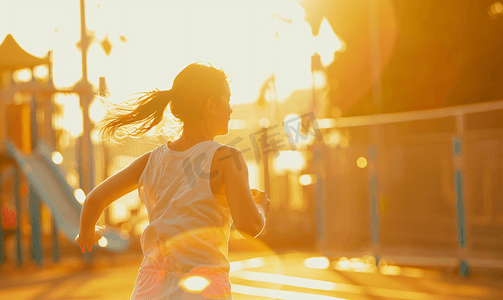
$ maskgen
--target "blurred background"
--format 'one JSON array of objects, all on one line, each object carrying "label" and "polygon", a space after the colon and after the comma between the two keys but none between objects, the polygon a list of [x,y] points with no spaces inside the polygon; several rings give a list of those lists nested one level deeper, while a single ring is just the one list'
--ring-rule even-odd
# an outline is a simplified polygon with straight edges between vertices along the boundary
[{"label": "blurred background", "polygon": [[[492,0],[432,1],[365,0],[143,1],[66,0],[20,1],[0,0],[0,196],[1,200],[0,261],[4,274],[25,274],[75,259],[78,265],[92,266],[99,259],[127,255],[141,262],[140,235],[148,223],[147,211],[135,191],[109,205],[98,222],[108,230],[93,253],[82,255],[73,240],[78,233],[81,208],[87,192],[143,154],[166,142],[157,127],[140,139],[124,139],[122,145],[100,140],[97,125],[107,112],[97,96],[106,96],[115,104],[131,99],[135,93],[170,88],[173,78],[188,64],[202,60],[230,74],[233,113],[228,134],[215,140],[241,149],[247,159],[251,187],[265,190],[271,197],[271,213],[265,230],[256,241],[246,241],[234,230],[230,242],[231,257],[279,257],[281,253],[304,253],[303,268],[398,275],[433,268],[448,268],[464,279],[477,268],[499,273],[503,266],[503,3]],[[488,299],[499,289],[492,287],[459,294]],[[298,296],[276,295],[274,299],[294,299]],[[240,295],[259,295],[242,288]],[[334,294],[347,298],[347,291]]]}]

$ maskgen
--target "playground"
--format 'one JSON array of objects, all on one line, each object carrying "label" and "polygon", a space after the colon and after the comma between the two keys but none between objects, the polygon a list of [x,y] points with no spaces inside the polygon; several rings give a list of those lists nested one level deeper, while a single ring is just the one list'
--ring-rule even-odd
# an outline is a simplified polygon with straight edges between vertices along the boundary
[{"label": "playground", "polygon": [[[81,99],[92,97],[93,93],[91,86],[78,84],[73,89],[62,91],[55,90],[52,80],[52,72],[50,54],[43,58],[35,57],[24,51],[16,42],[10,34],[0,46],[0,56],[9,60],[2,59],[0,66],[2,72],[0,141],[1,169],[1,198],[2,226],[0,242],[0,263],[6,258],[6,250],[15,253],[15,261],[19,267],[26,263],[27,258],[41,266],[45,257],[51,257],[56,263],[60,258],[62,250],[61,234],[70,242],[78,235],[80,214],[82,206],[77,199],[79,192],[67,182],[64,166],[60,166],[62,158],[60,153],[56,151],[56,131],[53,126],[54,114],[53,96],[56,93],[75,94]],[[104,236],[104,242],[108,251],[121,252],[128,248],[128,238],[112,227]],[[17,82],[15,75],[18,70],[29,71],[32,79],[26,82]],[[83,166],[80,170],[80,183],[89,191],[91,178],[85,178],[88,173]],[[33,70],[44,66],[48,72],[44,81],[36,77]],[[5,245],[7,240],[14,240],[14,245]],[[86,145],[86,138],[81,138],[81,146]],[[83,257],[89,261],[92,254]],[[88,148],[91,148],[88,135]]]}]

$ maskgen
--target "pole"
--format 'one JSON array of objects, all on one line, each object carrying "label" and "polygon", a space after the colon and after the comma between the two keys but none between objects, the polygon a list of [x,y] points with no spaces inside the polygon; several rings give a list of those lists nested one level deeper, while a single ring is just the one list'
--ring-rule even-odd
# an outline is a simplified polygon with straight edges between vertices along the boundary
[{"label": "pole", "polygon": [[[83,134],[79,141],[81,141],[80,164],[81,187],[86,195],[90,192],[94,186],[94,173],[92,154],[93,150],[91,140],[90,141],[91,123],[89,117],[89,107],[92,96],[92,88],[87,79],[87,52],[89,44],[88,37],[86,31],[85,8],[85,4],[84,0],[80,0],[81,33],[81,44],[82,66],[82,72],[81,89],[79,93],[83,116]],[[93,263],[93,253],[86,252],[83,256],[86,264],[89,265]]]},{"label": "pole", "polygon": [[23,263],[22,249],[22,245],[21,226],[22,226],[21,219],[22,215],[21,211],[20,186],[20,180],[19,169],[16,167],[14,170],[14,190],[13,188],[14,193],[16,209],[16,222],[17,222],[15,230],[16,244],[16,261],[18,266],[21,267]]},{"label": "pole", "polygon": [[[326,231],[325,227],[324,200],[324,181],[326,172],[324,172],[323,160],[324,142],[322,141],[313,145],[314,163],[316,167],[316,179],[317,177],[315,194],[316,214],[317,240],[317,247],[319,251],[322,251],[326,243],[325,236]],[[316,119],[318,116],[318,101],[316,95],[317,90],[315,77],[316,71],[323,71],[323,66],[321,61],[321,57],[318,53],[314,53],[311,58],[312,91],[312,100],[310,108]]]},{"label": "pole", "polygon": [[80,104],[82,108],[83,118],[83,134],[81,138],[81,175],[82,188],[86,194],[90,192],[94,186],[93,161],[92,159],[93,155],[93,150],[90,135],[92,127],[89,117],[89,106],[92,96],[92,88],[87,79],[87,52],[89,44],[88,36],[86,32],[85,9],[85,5],[84,0],[80,0],[81,33],[81,44],[82,66],[82,79],[80,83],[80,89],[79,94],[80,100]]},{"label": "pole", "polygon": [[[368,0],[369,32],[369,40],[371,79],[372,87],[373,103],[378,113],[381,109],[382,105],[382,89],[381,74],[380,51],[378,13],[378,1],[374,0]],[[369,145],[369,177],[370,207],[371,239],[371,248],[376,262],[376,266],[378,267],[380,255],[380,217],[379,188],[378,177],[376,169],[376,156],[377,148],[375,144]],[[381,138],[380,129],[376,125],[372,125],[370,135],[377,145],[381,145]]]},{"label": "pole", "polygon": [[378,18],[378,4],[377,0],[368,0],[369,10],[369,21],[370,53],[371,81],[372,85],[373,101],[374,105],[378,113],[382,106],[382,91],[381,72],[380,49],[379,35]]},{"label": "pole", "polygon": [[369,147],[368,153],[369,161],[368,165],[369,175],[369,205],[370,209],[371,241],[371,246],[372,252],[375,258],[376,264],[376,268],[379,264],[380,250],[380,246],[379,248],[380,240],[380,227],[379,204],[378,199],[379,195],[379,191],[378,178],[375,165],[376,163],[376,146],[372,144]]},{"label": "pole", "polygon": [[[44,113],[45,139],[44,139],[48,146],[52,149],[56,149],[56,140],[55,133],[53,127],[53,121],[52,117],[54,113],[53,103],[52,99],[53,93],[48,95],[44,95],[44,99],[42,99],[44,104]],[[49,75],[48,76],[48,83],[50,87],[54,90],[52,71],[52,51],[49,51],[47,55],[49,57],[48,70]]]},{"label": "pole", "polygon": [[52,232],[53,252],[53,261],[55,262],[59,262],[60,258],[60,254],[59,243],[57,233],[57,224],[54,217],[51,213],[52,227]]},{"label": "pole", "polygon": [[[38,128],[37,115],[37,106],[38,106],[36,97],[35,93],[32,93],[30,101],[30,129],[31,135],[30,133],[31,141],[31,152],[32,152],[36,149],[38,141],[38,133],[37,126]],[[32,77],[32,84],[35,85],[36,81],[35,76],[33,76],[33,68],[31,69]]]},{"label": "pole", "polygon": [[323,193],[323,176],[321,170],[323,169],[322,154],[321,144],[317,143],[313,145],[314,163],[316,172],[316,188],[315,193],[316,215],[317,237],[317,247],[318,251],[323,251],[326,243],[325,238],[325,222],[324,220],[325,216],[324,212]]},{"label": "pole", "polygon": [[85,9],[85,4],[84,0],[80,0],[80,9],[81,31],[81,42],[82,70],[82,81],[86,83],[87,83],[87,59],[88,41],[88,37],[86,31]]},{"label": "pole", "polygon": [[459,267],[459,273],[463,278],[468,276],[470,271],[467,259],[467,239],[466,229],[467,229],[465,213],[464,184],[464,155],[463,151],[464,143],[464,115],[458,115],[456,118],[456,128],[457,136],[454,137],[453,142],[453,146],[454,180],[456,203],[457,226],[458,230],[458,238],[460,262]]},{"label": "pole", "polygon": [[281,121],[279,115],[279,102],[276,89],[275,80],[275,74],[273,74],[272,81],[272,85],[274,96],[274,116],[273,116],[275,125],[276,124],[279,124]]},{"label": "pole", "polygon": [[29,205],[30,217],[32,232],[30,250],[31,248],[31,258],[39,267],[42,263],[43,254],[41,244],[41,216],[40,201],[32,187],[30,187],[29,196]]},{"label": "pole", "polygon": [[317,116],[318,106],[316,94],[316,89],[315,72],[318,71],[322,71],[323,69],[322,63],[321,60],[321,56],[317,53],[315,53],[311,58],[311,64],[312,84],[312,100],[310,109],[312,110],[316,118],[319,116]]}]

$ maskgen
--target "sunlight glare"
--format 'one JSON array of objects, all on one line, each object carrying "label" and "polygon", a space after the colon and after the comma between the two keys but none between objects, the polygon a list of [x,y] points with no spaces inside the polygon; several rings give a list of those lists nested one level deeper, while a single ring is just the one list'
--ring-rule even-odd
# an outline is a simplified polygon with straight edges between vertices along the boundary
[{"label": "sunlight glare", "polygon": [[292,286],[313,289],[329,291],[336,289],[336,284],[332,282],[317,280],[291,276],[282,275],[259,272],[251,271],[239,271],[234,273],[230,276],[233,278],[237,278],[244,279],[252,281],[264,282],[287,285]]},{"label": "sunlight glare", "polygon": [[364,271],[366,266],[365,267],[365,263],[361,260],[363,259],[357,258],[352,258],[348,260],[351,262],[351,268],[356,271]]},{"label": "sunlight glare", "polygon": [[89,64],[88,71],[88,78],[93,85],[97,86],[99,82],[99,77],[107,77],[108,73],[108,64],[109,60],[107,56],[99,43],[94,43],[90,45],[88,52],[88,60],[93,63]]},{"label": "sunlight glare", "polygon": [[33,71],[33,74],[37,79],[45,81],[48,79],[49,73],[48,67],[45,65],[42,65],[35,67]]},{"label": "sunlight glare", "polygon": [[379,267],[379,271],[381,274],[390,275],[400,275],[401,273],[401,269],[399,266],[395,266],[385,265],[381,267]]},{"label": "sunlight glare", "polygon": [[[144,230],[149,224],[148,220],[142,220],[134,226],[133,231],[135,235],[141,235]],[[146,210],[146,207],[145,209],[143,205],[142,207],[142,210]]]},{"label": "sunlight glare", "polygon": [[302,170],[305,166],[306,162],[304,157],[302,153],[298,151],[292,150],[292,151],[289,150],[285,151],[279,151],[279,155],[275,158],[274,163],[274,167],[277,173],[280,174],[284,173],[286,171],[297,172]]},{"label": "sunlight glare", "polygon": [[279,8],[279,13],[281,17],[287,20],[294,20],[296,21],[301,20],[305,17],[306,13],[303,7],[299,4],[295,2],[286,2]]},{"label": "sunlight glare", "polygon": [[181,281],[180,284],[186,291],[193,293],[197,293],[202,291],[210,284],[209,280],[204,277],[200,276],[190,276]]},{"label": "sunlight glare", "polygon": [[93,144],[97,145],[102,141],[99,135],[99,129],[97,128],[93,129],[92,129],[90,134],[91,140]]},{"label": "sunlight glare", "polygon": [[265,259],[261,257],[256,257],[258,258],[254,258],[245,260],[231,262],[231,272],[239,271],[243,269],[256,268],[260,267],[265,265]]},{"label": "sunlight glare", "polygon": [[264,266],[265,262],[263,258],[259,257],[258,258],[254,258],[246,260],[247,261],[242,261],[246,266],[246,268],[255,268],[259,267]]},{"label": "sunlight glare", "polygon": [[335,127],[336,123],[336,120],[332,118],[323,118],[321,119],[316,119],[316,122],[313,124],[314,128],[319,129],[326,129]]},{"label": "sunlight glare", "polygon": [[123,204],[119,202],[117,202],[112,204],[112,208],[111,210],[112,214],[112,218],[116,223],[121,222],[127,220],[130,216],[130,210]]},{"label": "sunlight glare", "polygon": [[230,262],[230,271],[228,272],[235,272],[243,269],[244,267],[243,263],[240,261],[232,261],[234,262]]},{"label": "sunlight glare", "polygon": [[265,297],[267,299],[297,300],[303,300],[307,299],[312,300],[348,300],[343,298],[338,298],[330,296],[312,294],[306,293],[287,291],[271,289],[246,286],[244,285],[232,284],[232,292],[235,293],[253,296]]},{"label": "sunlight glare", "polygon": [[98,244],[99,246],[104,248],[105,247],[108,245],[108,240],[104,237],[102,237],[98,242]]},{"label": "sunlight glare", "polygon": [[312,184],[316,182],[316,176],[312,174],[304,174],[299,177],[299,184],[303,185],[301,186],[306,186]]},{"label": "sunlight glare", "polygon": [[54,163],[59,165],[60,164],[63,162],[63,157],[60,152],[56,151],[54,151],[51,158]]},{"label": "sunlight glare", "polygon": [[[88,34],[92,36],[88,51],[88,79],[96,88],[99,76],[106,76],[110,93],[124,101],[131,94],[156,88],[167,89],[172,80],[185,65],[197,61],[208,61],[234,75],[232,79],[232,93],[236,103],[249,103],[255,101],[261,85],[272,73],[276,74],[277,98],[282,103],[294,90],[311,88],[310,57],[316,52],[320,53],[323,64],[327,65],[332,61],[334,52],[341,48],[342,44],[325,18],[322,22],[318,36],[314,37],[309,24],[305,19],[306,12],[295,0],[269,1],[236,1],[216,0],[209,3],[194,0],[141,2],[132,1],[112,2],[89,0],[86,4],[86,18]],[[11,1],[3,8],[1,34],[11,33],[25,50],[34,55],[41,57],[52,51],[54,85],[58,88],[69,88],[82,78],[81,51],[76,46],[80,39],[80,9],[78,2],[70,1],[48,0],[33,5],[26,11],[24,1]],[[108,57],[100,43],[107,37],[112,48]],[[158,30],[173,29],[164,31],[161,36]]]},{"label": "sunlight glare", "polygon": [[27,82],[31,81],[32,77],[32,73],[31,73],[30,69],[26,68],[24,69],[22,69],[14,71],[12,77],[13,75],[13,80],[16,82]]},{"label": "sunlight glare", "polygon": [[338,266],[339,266],[344,270],[349,270],[351,267],[351,263],[347,257],[341,257],[338,262]]},{"label": "sunlight glare", "polygon": [[316,53],[320,54],[322,63],[325,67],[329,65],[334,59],[334,52],[341,50],[342,44],[340,40],[333,31],[326,17],[323,17],[320,27],[318,36],[315,37]]},{"label": "sunlight glare", "polygon": [[329,135],[328,143],[331,147],[335,147],[340,143],[341,139],[341,135],[340,131],[336,130],[333,130]]},{"label": "sunlight glare", "polygon": [[330,266],[330,262],[328,259],[328,258],[321,256],[323,257],[313,257],[309,258],[304,261],[304,265],[309,268],[318,269],[328,269]]},{"label": "sunlight glare", "polygon": [[359,157],[357,160],[357,165],[358,167],[363,169],[364,168],[367,166],[367,160],[363,157]]},{"label": "sunlight glare", "polygon": [[430,299],[430,295],[426,293],[385,288],[375,287],[364,287],[358,284],[339,283],[289,276],[249,271],[239,271],[231,274],[231,278],[236,278],[259,282],[270,283],[309,289],[313,290],[313,293],[309,293],[289,292],[282,290],[265,289],[261,288],[254,288],[242,285],[232,284],[232,291],[235,293],[279,299],[341,299],[322,295],[316,295],[314,290],[325,291],[332,291],[370,296],[399,299]]},{"label": "sunlight glare", "polygon": [[83,127],[82,108],[80,107],[79,98],[77,94],[72,94],[56,93],[54,96],[54,102],[58,105],[62,106],[62,115],[57,118],[59,124],[57,125],[69,132],[72,138],[80,137],[83,132]]},{"label": "sunlight glare", "polygon": [[101,121],[106,115],[107,112],[105,108],[99,98],[95,97],[92,101],[92,102],[89,109],[89,115],[90,119],[93,123],[97,123]]},{"label": "sunlight glare", "polygon": [[77,201],[81,204],[83,204],[86,198],[86,196],[83,190],[79,188],[74,190],[74,195]]}]

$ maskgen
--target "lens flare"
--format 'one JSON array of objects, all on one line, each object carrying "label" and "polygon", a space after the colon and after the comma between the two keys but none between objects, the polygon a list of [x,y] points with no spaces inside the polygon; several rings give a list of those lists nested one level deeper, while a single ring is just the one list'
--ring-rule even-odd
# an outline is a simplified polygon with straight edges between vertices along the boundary
[{"label": "lens flare", "polygon": [[260,127],[267,127],[271,124],[270,123],[269,119],[265,118],[261,118],[263,119],[260,119],[259,123]]},{"label": "lens flare", "polygon": [[299,184],[302,184],[300,185],[305,186],[315,183],[317,180],[316,176],[312,174],[304,174],[299,177]]},{"label": "lens flare", "polygon": [[367,160],[363,157],[359,157],[357,160],[357,165],[358,167],[363,169],[364,168],[367,166]]},{"label": "lens flare", "polygon": [[98,245],[101,247],[106,247],[108,244],[108,240],[104,237],[103,237],[98,241]]},{"label": "lens flare", "polygon": [[33,71],[33,76],[34,74],[35,78],[42,80],[47,80],[47,79],[49,75],[49,71],[46,65],[42,65],[35,67]]},{"label": "lens flare", "polygon": [[56,151],[55,150],[52,154],[52,161],[56,164],[61,164],[63,161],[63,157],[60,152]]},{"label": "lens flare", "polygon": [[74,190],[74,195],[77,201],[82,204],[84,203],[86,195],[85,194],[83,190],[79,188]]},{"label": "lens flare", "polygon": [[304,168],[306,164],[306,160],[304,156],[300,151],[279,151],[279,155],[274,162],[274,167],[276,171],[280,174],[286,171],[296,172],[300,171]]},{"label": "lens flare", "polygon": [[22,69],[15,71],[13,74],[13,78],[15,82],[29,82],[32,78],[32,74],[30,70],[28,69]]},{"label": "lens flare", "polygon": [[193,293],[198,293],[203,291],[210,284],[209,280],[204,277],[200,276],[190,276],[181,281],[180,284],[186,291]]},{"label": "lens flare", "polygon": [[341,257],[338,262],[339,267],[343,269],[344,270],[349,270],[351,267],[351,263],[347,257]]},{"label": "lens flare", "polygon": [[316,269],[328,269],[330,266],[330,262],[327,257],[313,257],[309,258],[304,261],[304,265],[309,268]]}]

